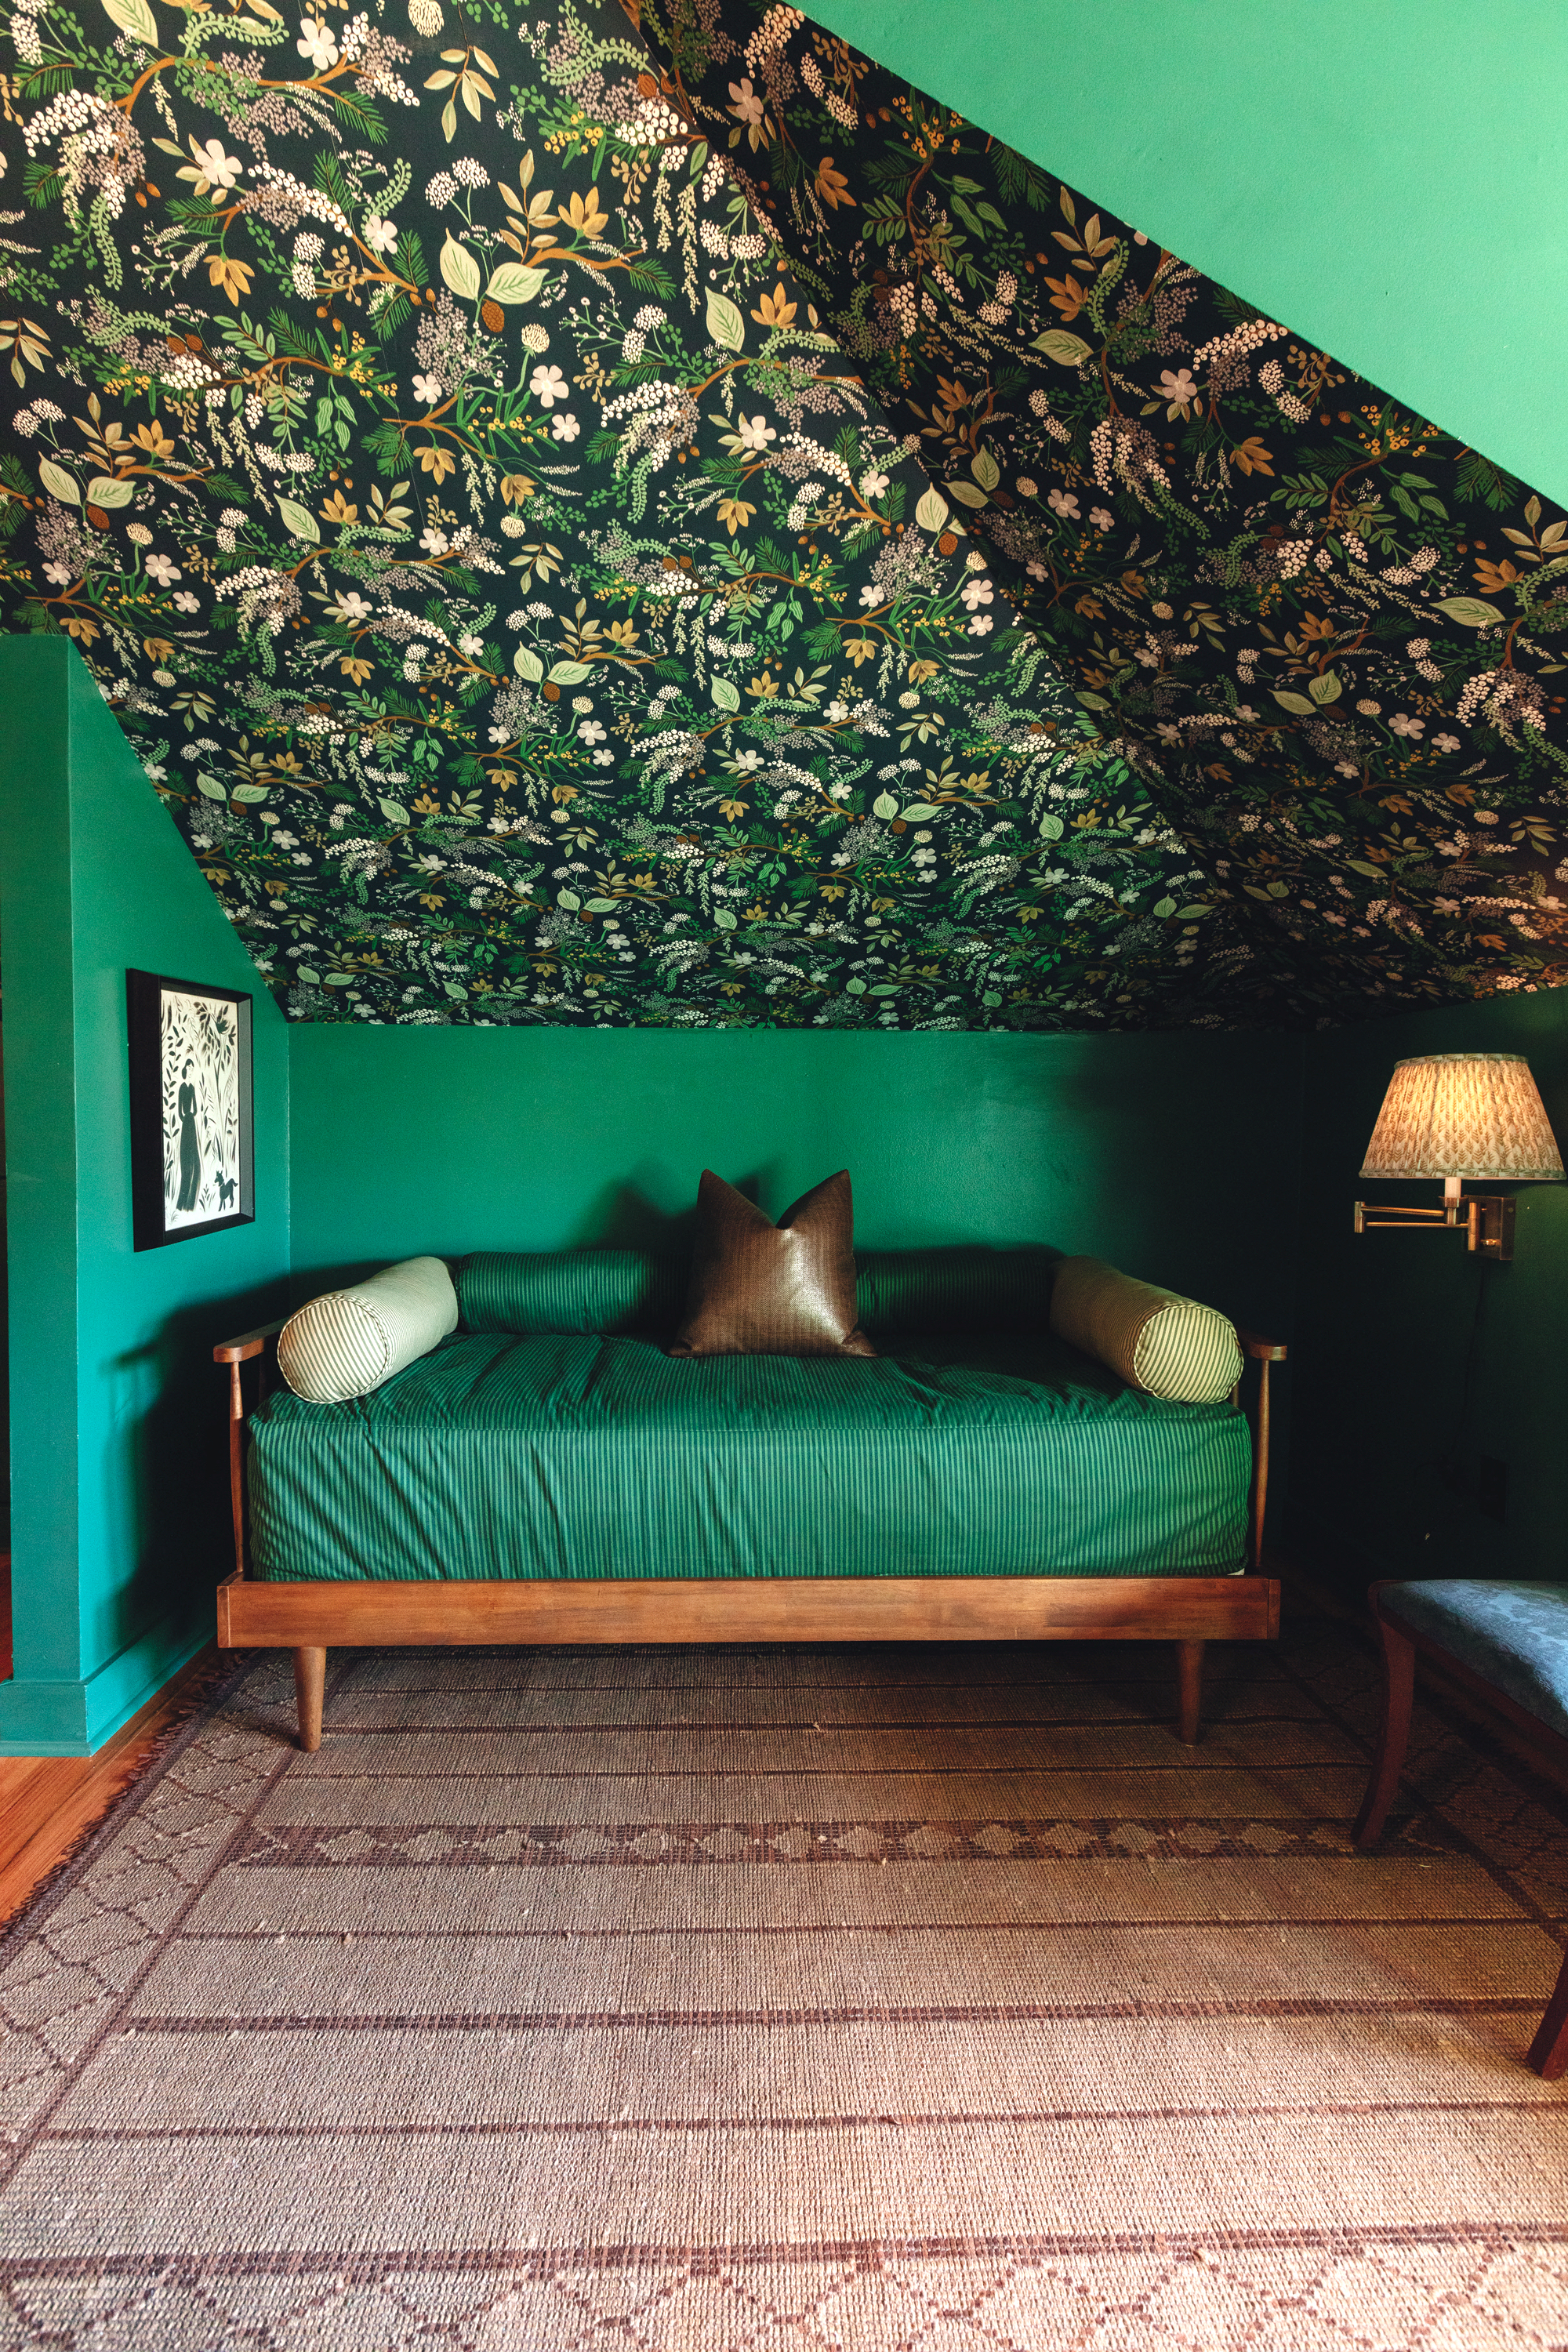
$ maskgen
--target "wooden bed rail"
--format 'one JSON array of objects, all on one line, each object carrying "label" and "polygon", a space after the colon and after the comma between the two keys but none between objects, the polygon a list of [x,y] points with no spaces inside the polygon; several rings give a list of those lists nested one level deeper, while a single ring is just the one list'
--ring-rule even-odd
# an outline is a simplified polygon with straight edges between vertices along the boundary
[{"label": "wooden bed rail", "polygon": [[245,1571],[245,1510],[244,1429],[246,1415],[241,1380],[241,1365],[258,1359],[258,1402],[266,1394],[266,1343],[281,1330],[288,1318],[281,1318],[219,1343],[213,1350],[214,1361],[229,1366],[229,1462],[236,1573],[243,1578]]},{"label": "wooden bed rail", "polygon": [[1254,1467],[1249,1498],[1247,1564],[1254,1572],[1261,1570],[1268,1480],[1270,1424],[1269,1366],[1287,1360],[1287,1346],[1247,1329],[1237,1328],[1237,1337],[1245,1358],[1258,1361],[1259,1373],[1254,1435]]}]

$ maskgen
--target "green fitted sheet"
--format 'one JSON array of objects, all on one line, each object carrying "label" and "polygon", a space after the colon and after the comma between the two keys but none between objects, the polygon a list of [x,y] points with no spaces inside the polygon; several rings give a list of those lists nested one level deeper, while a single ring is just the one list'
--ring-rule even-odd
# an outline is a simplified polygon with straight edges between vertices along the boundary
[{"label": "green fitted sheet", "polygon": [[1251,1445],[1245,1419],[1229,1405],[1172,1405],[1131,1391],[1076,1350],[1039,1336],[906,1341],[899,1354],[869,1360],[750,1357],[670,1360],[652,1340],[626,1336],[489,1333],[454,1337],[363,1400],[324,1406],[277,1392],[252,1416],[249,1479],[256,1570],[263,1578],[372,1580],[1217,1573],[1241,1567]]}]

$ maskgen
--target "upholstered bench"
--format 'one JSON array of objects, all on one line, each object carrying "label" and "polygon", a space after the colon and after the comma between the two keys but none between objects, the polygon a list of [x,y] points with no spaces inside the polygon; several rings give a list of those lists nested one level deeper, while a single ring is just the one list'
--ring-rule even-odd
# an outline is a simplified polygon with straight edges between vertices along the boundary
[{"label": "upholstered bench", "polygon": [[[1561,1765],[1568,1765],[1568,1584],[1532,1580],[1434,1580],[1374,1583],[1369,1595],[1381,1632],[1385,1664],[1385,1706],[1375,1761],[1352,1839],[1359,1849],[1378,1839],[1396,1789],[1407,1744],[1416,1652],[1435,1660],[1452,1678],[1471,1687],[1528,1735],[1531,1744]],[[1550,2003],[1529,2053],[1529,2063],[1546,2079],[1555,2079],[1568,2068],[1568,1959],[1565,1956]]]}]

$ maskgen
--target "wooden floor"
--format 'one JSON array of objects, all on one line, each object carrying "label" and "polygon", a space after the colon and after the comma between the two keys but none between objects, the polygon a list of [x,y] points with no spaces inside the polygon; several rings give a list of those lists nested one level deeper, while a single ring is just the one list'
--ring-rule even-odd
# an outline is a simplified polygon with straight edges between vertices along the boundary
[{"label": "wooden floor", "polygon": [[95,1755],[88,1758],[0,1759],[0,1927],[11,1918],[36,1887],[75,1847],[145,1763],[157,1743],[195,1710],[214,1676],[218,1653],[209,1644]]}]

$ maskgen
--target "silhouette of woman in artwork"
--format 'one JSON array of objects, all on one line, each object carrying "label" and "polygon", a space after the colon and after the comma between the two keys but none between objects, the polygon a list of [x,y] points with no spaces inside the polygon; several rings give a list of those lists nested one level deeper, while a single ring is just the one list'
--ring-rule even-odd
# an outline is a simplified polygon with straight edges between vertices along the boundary
[{"label": "silhouette of woman in artwork", "polygon": [[195,1064],[188,1060],[184,1065],[177,1097],[177,1109],[181,1119],[180,1148],[181,1185],[175,1206],[177,1212],[188,1212],[195,1208],[202,1181],[201,1155],[196,1126],[197,1096],[191,1080]]}]

